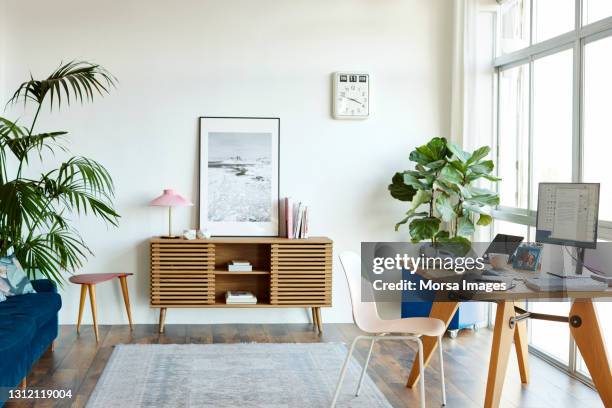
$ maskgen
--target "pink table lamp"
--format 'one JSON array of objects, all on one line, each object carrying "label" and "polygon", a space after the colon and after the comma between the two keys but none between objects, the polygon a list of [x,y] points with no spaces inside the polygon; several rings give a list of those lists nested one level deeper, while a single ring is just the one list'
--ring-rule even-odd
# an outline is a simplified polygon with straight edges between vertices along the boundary
[{"label": "pink table lamp", "polygon": [[162,236],[162,238],[179,238],[172,235],[172,207],[178,207],[193,206],[193,203],[192,203],[173,189],[164,189],[162,195],[156,198],[149,203],[150,206],[161,206],[168,207],[168,215],[169,223],[168,236]]}]

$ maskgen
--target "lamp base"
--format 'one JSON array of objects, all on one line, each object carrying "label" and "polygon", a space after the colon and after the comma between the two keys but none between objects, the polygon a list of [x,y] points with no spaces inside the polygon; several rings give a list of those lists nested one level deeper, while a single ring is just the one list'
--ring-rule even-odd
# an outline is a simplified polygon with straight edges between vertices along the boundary
[{"label": "lamp base", "polygon": [[167,235],[165,236],[160,236],[161,239],[179,239],[182,237],[178,236],[171,235]]}]

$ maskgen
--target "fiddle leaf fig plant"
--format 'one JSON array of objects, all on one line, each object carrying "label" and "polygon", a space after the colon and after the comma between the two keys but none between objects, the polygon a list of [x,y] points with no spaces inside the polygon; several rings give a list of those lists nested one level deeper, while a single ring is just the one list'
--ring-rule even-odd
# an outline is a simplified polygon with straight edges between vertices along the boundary
[{"label": "fiddle leaf fig plant", "polygon": [[412,242],[420,242],[428,239],[433,243],[455,243],[468,248],[471,244],[470,238],[475,231],[476,225],[485,226],[492,222],[491,208],[499,203],[499,196],[493,191],[477,187],[478,181],[484,179],[493,182],[500,180],[492,175],[494,163],[486,158],[490,152],[490,147],[486,146],[481,147],[472,152],[465,152],[458,146],[441,137],[432,138],[427,144],[418,147],[410,153],[409,160],[415,163],[414,169],[395,173],[388,188],[392,197],[410,204],[404,218],[395,225],[396,232],[402,225],[407,224]]}]

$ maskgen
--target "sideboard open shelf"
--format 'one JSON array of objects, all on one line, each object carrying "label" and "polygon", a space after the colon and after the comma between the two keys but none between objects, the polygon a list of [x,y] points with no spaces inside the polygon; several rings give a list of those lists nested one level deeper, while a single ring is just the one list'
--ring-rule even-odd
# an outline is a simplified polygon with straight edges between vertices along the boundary
[{"label": "sideboard open shelf", "polygon": [[[167,308],[262,308],[303,307],[312,309],[313,322],[320,332],[322,328],[320,307],[331,307],[332,273],[332,241],[324,237],[296,239],[255,237],[217,238],[192,240],[155,238],[151,240],[151,307],[160,309],[159,332],[163,333]],[[225,293],[229,290],[244,290],[252,292],[258,299],[257,305],[225,304]],[[226,267],[231,260],[248,260],[253,266],[253,272],[229,272]]]}]

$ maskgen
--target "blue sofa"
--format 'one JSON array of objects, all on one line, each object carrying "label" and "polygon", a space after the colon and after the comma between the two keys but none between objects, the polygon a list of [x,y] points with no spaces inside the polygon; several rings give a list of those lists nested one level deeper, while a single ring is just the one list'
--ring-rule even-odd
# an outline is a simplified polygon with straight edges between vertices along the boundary
[{"label": "blue sofa", "polygon": [[[61,298],[56,289],[55,285],[49,280],[42,279],[31,281],[36,293],[9,297],[6,301],[0,303],[0,388],[5,387],[13,388],[19,385],[20,381],[29,373],[33,365],[49,347],[58,334],[58,312],[61,307]],[[2,404],[2,396],[0,396],[0,407]]]}]

